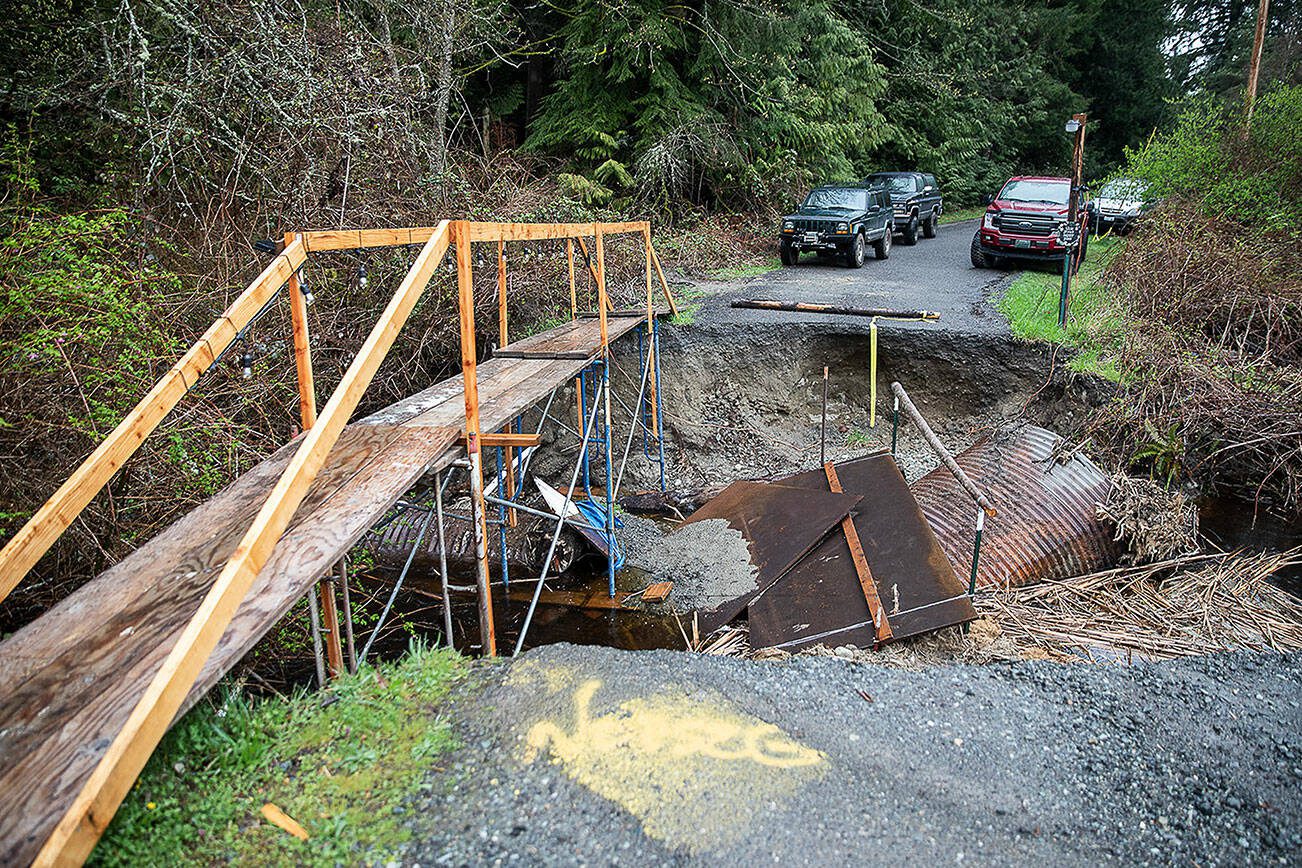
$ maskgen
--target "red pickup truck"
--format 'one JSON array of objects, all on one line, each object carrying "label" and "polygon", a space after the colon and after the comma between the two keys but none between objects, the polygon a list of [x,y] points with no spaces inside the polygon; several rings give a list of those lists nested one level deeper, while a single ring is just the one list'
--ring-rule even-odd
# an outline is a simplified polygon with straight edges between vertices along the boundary
[{"label": "red pickup truck", "polygon": [[[1079,240],[1069,245],[1062,243],[1063,228],[1068,220],[1071,185],[1070,179],[1060,177],[1018,176],[1009,179],[996,196],[990,197],[981,225],[973,237],[970,250],[972,266],[979,268],[992,267],[1013,259],[1061,262],[1069,250],[1075,251],[1078,244],[1080,257],[1084,258],[1087,233],[1067,230],[1068,238],[1074,233]],[[1078,216],[1084,213],[1084,208],[1078,208]]]}]

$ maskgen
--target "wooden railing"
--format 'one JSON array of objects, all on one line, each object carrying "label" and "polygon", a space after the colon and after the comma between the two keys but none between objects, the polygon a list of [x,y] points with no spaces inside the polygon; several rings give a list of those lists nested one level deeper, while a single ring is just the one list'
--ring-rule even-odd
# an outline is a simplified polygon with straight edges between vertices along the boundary
[{"label": "wooden railing", "polygon": [[[586,237],[594,239],[595,261],[588,264],[597,286],[602,355],[608,356],[604,236],[641,233],[646,255],[646,314],[653,318],[652,271],[656,273],[671,312],[677,309],[652,245],[649,223],[516,224],[444,221],[431,228],[316,231],[289,234],[276,258],[251,284],[0,551],[0,601],[6,597],[202,375],[282,287],[289,286],[301,419],[306,435],[238,545],[123,726],[36,858],[37,865],[79,863],[88,855],[158,743],[287,526],[451,244],[456,245],[466,417],[466,448],[472,464],[471,483],[477,513],[476,532],[481,626],[487,625],[485,652],[493,655],[491,597],[488,586],[478,401],[471,243],[498,242],[500,341],[507,340],[508,318],[503,250],[507,242],[553,239],[567,240],[572,314],[576,314],[573,241],[587,254]],[[311,252],[422,244],[420,252],[321,412],[317,414],[305,301],[299,290],[297,272]]]}]

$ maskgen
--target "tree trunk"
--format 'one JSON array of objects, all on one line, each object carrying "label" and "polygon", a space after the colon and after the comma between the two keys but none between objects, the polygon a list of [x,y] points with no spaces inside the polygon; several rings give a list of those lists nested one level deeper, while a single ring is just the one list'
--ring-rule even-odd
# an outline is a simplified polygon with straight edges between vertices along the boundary
[{"label": "tree trunk", "polygon": [[454,11],[453,0],[443,0],[441,7],[443,24],[440,36],[434,110],[435,146],[435,170],[441,176],[446,171],[448,147],[447,125],[453,80],[453,17]]}]

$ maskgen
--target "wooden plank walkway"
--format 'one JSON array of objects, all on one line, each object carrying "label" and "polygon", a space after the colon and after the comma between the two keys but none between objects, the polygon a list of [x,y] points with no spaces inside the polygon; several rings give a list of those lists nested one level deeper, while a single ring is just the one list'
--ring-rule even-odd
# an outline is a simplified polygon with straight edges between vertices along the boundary
[{"label": "wooden plank walkway", "polygon": [[[297,447],[294,440],[126,558],[0,644],[0,866],[29,864],[80,790],[225,564]],[[430,469],[445,467],[460,455],[465,413],[462,378],[458,375],[348,426],[186,699],[181,713],[194,705],[408,488]],[[483,431],[498,428],[574,377],[601,350],[598,321],[581,319],[513,344],[510,350],[587,355],[582,359],[499,358],[480,363],[477,374]],[[645,316],[620,316],[608,321],[611,341],[645,322]]]}]

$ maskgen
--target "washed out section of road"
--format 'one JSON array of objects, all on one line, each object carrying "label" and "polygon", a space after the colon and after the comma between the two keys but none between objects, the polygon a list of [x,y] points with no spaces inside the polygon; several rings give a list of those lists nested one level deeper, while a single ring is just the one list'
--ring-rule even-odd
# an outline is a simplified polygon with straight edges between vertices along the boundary
[{"label": "washed out section of road", "polygon": [[1302,713],[1299,709],[1302,655],[1228,654],[1125,667],[1076,667],[1037,662],[987,667],[936,667],[915,673],[815,656],[765,661],[551,645],[508,665],[481,664],[481,687],[458,698],[449,711],[465,745],[447,772],[456,783],[413,806],[411,860],[426,864],[706,864],[933,864],[976,863],[1082,865],[1108,862],[1170,864],[1287,864],[1302,847]]}]

